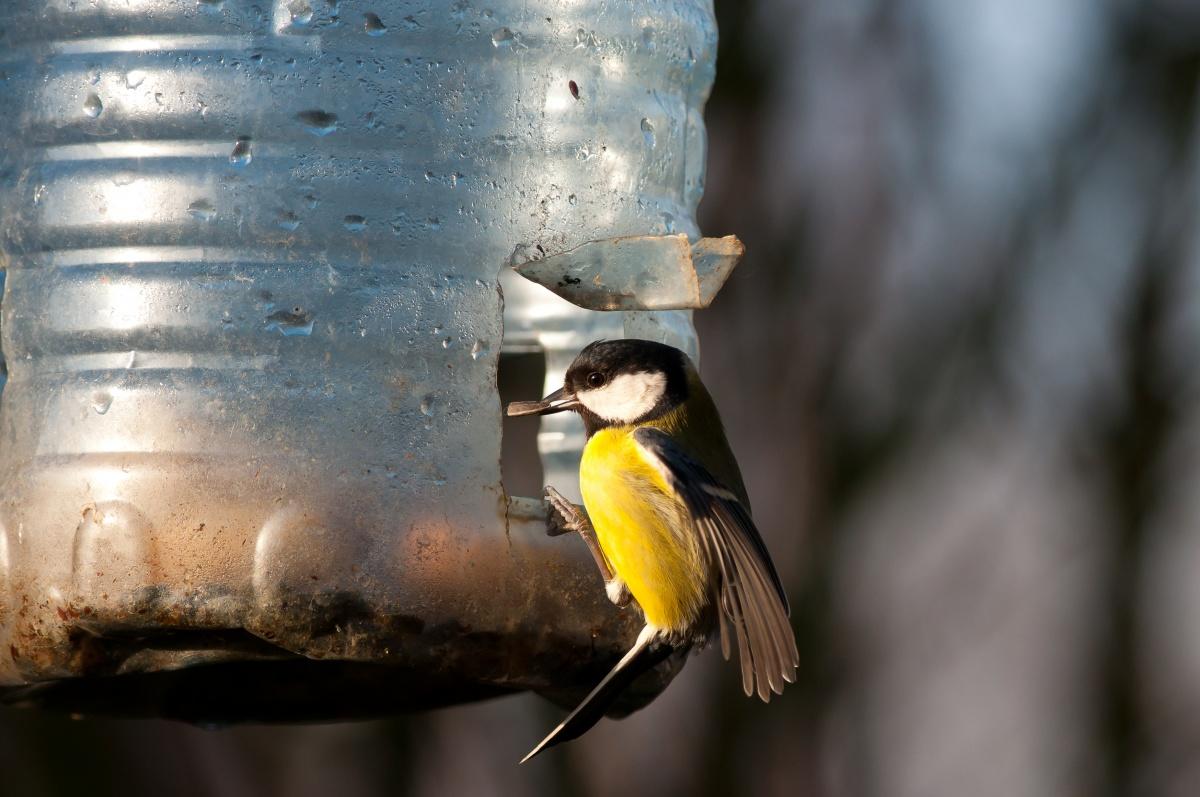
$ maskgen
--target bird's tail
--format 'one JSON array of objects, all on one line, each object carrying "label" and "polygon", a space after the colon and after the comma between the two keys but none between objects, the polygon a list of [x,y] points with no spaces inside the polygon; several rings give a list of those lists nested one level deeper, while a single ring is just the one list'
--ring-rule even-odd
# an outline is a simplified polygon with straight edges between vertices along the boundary
[{"label": "bird's tail", "polygon": [[596,724],[614,700],[638,677],[669,657],[675,649],[659,639],[657,630],[648,624],[642,630],[633,646],[618,663],[587,696],[574,711],[535,747],[520,763],[525,763],[547,748],[577,738]]}]

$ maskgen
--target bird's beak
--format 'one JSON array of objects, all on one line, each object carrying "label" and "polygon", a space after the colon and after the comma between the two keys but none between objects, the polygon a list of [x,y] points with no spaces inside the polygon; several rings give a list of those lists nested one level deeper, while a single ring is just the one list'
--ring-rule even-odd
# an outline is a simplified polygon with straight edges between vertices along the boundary
[{"label": "bird's beak", "polygon": [[539,401],[525,401],[511,402],[507,405],[506,414],[512,416],[546,415],[573,409],[579,406],[579,400],[564,387],[552,393]]}]

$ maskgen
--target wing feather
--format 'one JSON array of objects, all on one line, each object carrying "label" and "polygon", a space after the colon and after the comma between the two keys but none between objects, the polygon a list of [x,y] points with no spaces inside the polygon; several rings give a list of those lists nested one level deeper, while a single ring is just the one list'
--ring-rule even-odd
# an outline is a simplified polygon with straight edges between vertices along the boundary
[{"label": "wing feather", "polygon": [[[716,543],[718,535],[714,525],[710,519],[699,519],[697,526],[712,552],[712,557],[719,563],[722,587],[718,612],[723,630],[727,620],[733,627],[737,642],[739,659],[743,680],[743,690],[748,697],[754,694],[754,660],[749,643],[740,594],[736,587],[736,572],[727,552]],[[728,660],[728,640],[723,638],[722,643],[723,653]]]},{"label": "wing feather", "polygon": [[[740,569],[749,575],[746,579],[747,589],[751,596],[749,603],[753,606],[761,607],[758,613],[762,624],[761,635],[769,643],[764,665],[766,678],[771,690],[777,694],[782,694],[784,683],[794,681],[793,671],[798,664],[798,656],[789,656],[788,642],[792,637],[791,629],[782,613],[769,611],[773,596],[769,586],[762,577],[762,573],[749,565]],[[760,680],[760,696],[767,699],[763,692],[764,685]],[[750,553],[743,548],[740,555],[748,558]],[[740,541],[734,540],[734,546],[741,546]],[[796,650],[793,643],[791,650]]]},{"label": "wing feather", "polygon": [[[728,580],[729,567],[725,559],[721,554],[718,547],[713,543],[714,535],[705,523],[697,523],[697,529],[708,561],[717,563],[723,583]],[[721,605],[717,612],[719,623],[719,631],[722,654],[724,659],[728,661],[731,655],[731,645],[730,636],[733,632],[730,626],[730,622],[733,612],[726,602],[725,597],[721,596]]]},{"label": "wing feather", "polygon": [[762,539],[743,503],[662,430],[645,426],[632,433],[643,453],[687,506],[702,547],[719,576],[719,620],[723,655],[730,658],[730,630],[736,639],[745,693],[768,701],[772,692],[781,693],[785,683],[794,682],[799,656],[793,631],[787,618],[790,613],[784,589]]}]

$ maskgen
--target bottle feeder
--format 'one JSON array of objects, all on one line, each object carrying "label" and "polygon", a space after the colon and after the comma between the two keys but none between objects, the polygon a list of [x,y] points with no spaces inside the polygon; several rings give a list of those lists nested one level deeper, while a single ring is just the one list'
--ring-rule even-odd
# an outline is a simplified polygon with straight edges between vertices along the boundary
[{"label": "bottle feeder", "polygon": [[[91,712],[167,716],[198,722],[351,718],[448,704],[527,689],[566,703],[581,697],[634,639],[640,618],[610,606],[583,544],[547,536],[539,480],[574,494],[584,431],[572,417],[546,417],[535,442],[540,456],[502,465],[501,384],[516,362],[534,363],[531,393],[556,384],[577,350],[598,337],[646,336],[696,352],[690,309],[707,304],[741,251],[736,239],[701,240],[694,220],[706,160],[702,108],[713,78],[716,32],[709,0],[568,3],[532,0],[409,2],[177,0],[13,0],[0,26],[0,263],[6,268],[1,332],[8,377],[0,401],[0,701]],[[652,698],[673,674],[667,667],[647,679],[626,709]],[[529,484],[520,496],[505,481]]]}]

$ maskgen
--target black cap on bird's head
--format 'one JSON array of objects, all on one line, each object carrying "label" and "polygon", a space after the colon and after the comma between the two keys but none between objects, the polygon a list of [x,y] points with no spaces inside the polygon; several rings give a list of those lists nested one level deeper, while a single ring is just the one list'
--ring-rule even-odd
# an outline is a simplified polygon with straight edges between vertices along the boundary
[{"label": "black cap on bird's head", "polygon": [[507,408],[508,416],[541,415],[570,410],[578,412],[583,418],[589,434],[606,426],[642,423],[663,415],[684,402],[688,395],[688,369],[690,362],[683,352],[668,345],[646,340],[624,339],[593,342],[583,349],[568,368],[563,387],[540,401],[510,403]]}]

